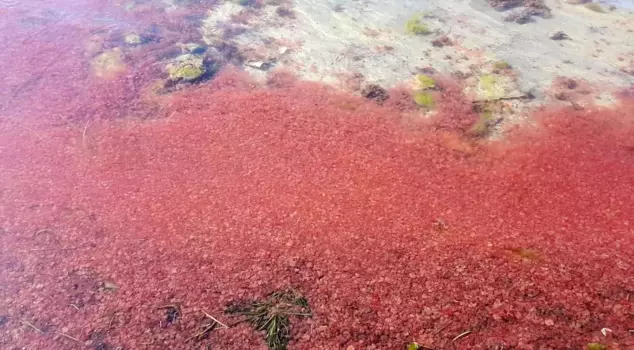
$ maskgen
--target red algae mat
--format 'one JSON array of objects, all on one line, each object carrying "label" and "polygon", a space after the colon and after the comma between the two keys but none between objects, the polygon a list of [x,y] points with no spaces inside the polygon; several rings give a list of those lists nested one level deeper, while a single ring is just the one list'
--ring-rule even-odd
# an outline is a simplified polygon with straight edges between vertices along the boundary
[{"label": "red algae mat", "polygon": [[[213,331],[201,341],[190,338],[199,332],[203,310],[227,325],[241,320],[223,312],[231,302],[263,298],[274,291],[293,288],[308,299],[313,318],[292,318],[290,349],[405,349],[412,341],[433,349],[584,349],[588,343],[602,343],[609,349],[634,349],[634,103],[627,97],[615,108],[541,111],[503,141],[487,142],[465,138],[462,132],[473,120],[471,106],[447,84],[435,118],[422,121],[406,110],[409,102],[394,99],[382,107],[320,86],[279,80],[267,88],[233,73],[223,73],[212,81],[158,97],[143,90],[158,71],[154,61],[126,62],[134,68],[114,80],[94,80],[81,41],[92,31],[84,25],[49,25],[44,33],[33,37],[33,27],[20,31],[24,23],[2,22],[1,40],[12,42],[0,54],[2,66],[12,65],[0,85],[0,349],[266,349],[262,336],[245,323]],[[164,305],[179,305],[181,314],[173,323],[166,320]]]},{"label": "red algae mat", "polygon": [[[187,349],[209,345],[216,349],[266,348],[260,335],[244,324],[214,331],[200,343],[187,340],[198,331],[202,309],[228,324],[235,319],[222,312],[231,301],[263,297],[272,291],[292,287],[307,297],[314,313],[313,318],[293,320],[291,349],[403,349],[411,340],[432,348],[487,349],[580,349],[590,342],[600,342],[618,350],[634,347],[633,325],[634,203],[634,135],[627,103],[615,110],[545,112],[537,126],[523,128],[503,142],[485,144],[465,140],[458,133],[394,117],[398,113],[309,85],[263,89],[221,77],[219,83],[170,97],[171,118],[95,120],[80,128],[70,125],[52,126],[34,121],[3,120],[0,131],[1,207],[0,342],[3,348],[64,349],[76,348]],[[182,316],[168,326],[161,305],[180,304]],[[458,118],[448,107],[440,112]]]}]

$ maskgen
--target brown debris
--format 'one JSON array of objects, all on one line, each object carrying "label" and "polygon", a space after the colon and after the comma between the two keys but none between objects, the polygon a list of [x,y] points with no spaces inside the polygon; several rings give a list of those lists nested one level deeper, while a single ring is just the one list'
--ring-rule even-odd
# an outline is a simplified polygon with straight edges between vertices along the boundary
[{"label": "brown debris", "polygon": [[361,94],[364,98],[373,100],[380,104],[389,98],[389,94],[385,89],[380,86],[376,84],[368,84],[361,90]]},{"label": "brown debris", "polygon": [[438,47],[451,46],[453,45],[453,41],[447,36],[445,35],[435,39],[431,42],[434,47]]},{"label": "brown debris", "polygon": [[504,18],[505,21],[514,22],[521,24],[527,23],[531,21],[533,16],[537,16],[546,18],[551,16],[551,9],[545,4],[543,0],[487,0],[492,7],[499,11],[505,11],[518,8],[519,9]]},{"label": "brown debris", "polygon": [[570,40],[570,38],[565,32],[561,31],[557,31],[553,33],[549,38],[553,40]]},{"label": "brown debris", "polygon": [[281,6],[276,9],[276,14],[281,17],[294,18],[295,18],[295,14],[293,10],[289,8]]}]

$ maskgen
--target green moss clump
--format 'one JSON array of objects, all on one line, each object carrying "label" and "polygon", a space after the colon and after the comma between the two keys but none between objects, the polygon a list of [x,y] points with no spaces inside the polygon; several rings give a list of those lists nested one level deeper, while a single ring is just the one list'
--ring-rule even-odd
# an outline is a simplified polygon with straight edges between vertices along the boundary
[{"label": "green moss clump", "polygon": [[501,70],[510,69],[511,67],[511,66],[508,62],[504,61],[498,61],[493,64],[493,68],[496,70]]},{"label": "green moss clump", "polygon": [[170,77],[173,80],[181,79],[188,80],[193,80],[199,78],[205,71],[199,67],[188,65],[190,66],[175,67],[170,70]]},{"label": "green moss clump", "polygon": [[485,75],[480,78],[480,86],[486,91],[490,91],[494,89],[497,82],[497,80],[495,76],[488,74],[489,75]]},{"label": "green moss clump", "polygon": [[423,74],[418,74],[416,77],[417,81],[419,84],[420,88],[424,90],[427,89],[431,89],[436,87],[436,81],[431,77],[427,75]]},{"label": "green moss clump", "polygon": [[411,17],[406,23],[405,27],[405,31],[410,34],[417,35],[422,35],[429,34],[432,32],[426,24],[422,22],[421,17],[422,19],[422,14],[416,14]]},{"label": "green moss clump", "polygon": [[600,13],[605,13],[607,12],[605,8],[598,3],[590,2],[591,3],[587,3],[583,6],[589,10]]},{"label": "green moss clump", "polygon": [[427,109],[433,109],[435,105],[435,100],[433,96],[430,92],[422,91],[418,91],[413,94],[413,99],[416,104]]},{"label": "green moss clump", "polygon": [[607,348],[606,346],[600,343],[588,343],[586,347],[587,350],[606,350]]},{"label": "green moss clump", "polygon": [[488,74],[480,77],[478,87],[483,94],[486,99],[493,99],[502,97],[504,94],[504,89],[503,85],[499,82],[499,78],[492,74]]},{"label": "green moss clump", "polygon": [[169,79],[174,82],[181,81],[186,81],[191,82],[201,78],[205,74],[207,70],[204,64],[203,59],[201,56],[190,54],[185,54],[176,58],[172,63],[167,66],[167,70],[169,75]]}]

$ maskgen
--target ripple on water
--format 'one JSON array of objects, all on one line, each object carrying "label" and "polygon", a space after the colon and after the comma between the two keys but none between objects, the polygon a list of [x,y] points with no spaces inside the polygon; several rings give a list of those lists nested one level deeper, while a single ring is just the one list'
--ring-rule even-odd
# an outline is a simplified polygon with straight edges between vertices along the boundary
[{"label": "ripple on water", "polygon": [[0,0],[0,8],[13,8],[18,6],[19,2],[18,0]]},{"label": "ripple on water", "polygon": [[627,9],[634,10],[634,0],[602,0],[598,2],[600,2],[608,5],[612,5],[618,8],[622,8]]}]

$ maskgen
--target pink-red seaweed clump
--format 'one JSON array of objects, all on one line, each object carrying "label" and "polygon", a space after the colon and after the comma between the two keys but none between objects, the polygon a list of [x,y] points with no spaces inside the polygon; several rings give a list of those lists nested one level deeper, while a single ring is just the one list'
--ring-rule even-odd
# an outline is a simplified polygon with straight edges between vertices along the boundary
[{"label": "pink-red seaweed clump", "polygon": [[[455,344],[459,348],[580,348],[590,341],[602,341],[624,350],[632,345],[632,242],[633,129],[627,107],[588,112],[561,110],[542,116],[540,126],[518,131],[506,141],[490,145],[475,143],[451,132],[402,122],[386,109],[367,102],[350,111],[337,102],[348,99],[322,87],[299,83],[290,88],[263,89],[220,79],[217,84],[173,96],[169,107],[176,113],[168,120],[95,120],[84,134],[72,127],[20,128],[13,122],[3,121],[0,157],[2,168],[2,280],[0,313],[9,316],[0,339],[9,349],[29,345],[35,348],[60,349],[73,346],[73,341],[55,334],[60,331],[84,342],[96,337],[125,348],[190,348],[185,340],[197,331],[200,308],[223,318],[223,308],[233,300],[260,297],[280,288],[295,287],[309,298],[315,317],[295,325],[291,349],[365,348],[400,349],[411,340],[439,348],[464,331],[473,332]],[[245,326],[213,332],[208,342],[222,348],[262,347],[261,339]],[[184,313],[177,325],[164,326],[158,306],[178,302]],[[39,334],[23,324],[24,320],[41,327],[48,335]],[[106,280],[117,284],[116,292],[101,287]],[[606,340],[600,332],[603,327],[613,330]]]}]

